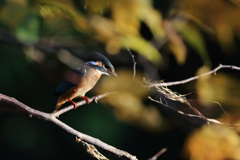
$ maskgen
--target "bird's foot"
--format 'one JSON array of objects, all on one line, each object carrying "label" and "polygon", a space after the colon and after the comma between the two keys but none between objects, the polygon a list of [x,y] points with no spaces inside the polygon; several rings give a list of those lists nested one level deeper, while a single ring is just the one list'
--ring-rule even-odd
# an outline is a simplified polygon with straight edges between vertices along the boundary
[{"label": "bird's foot", "polygon": [[76,109],[78,106],[77,105],[73,100],[69,99],[67,100],[72,103],[74,107],[73,109]]},{"label": "bird's foot", "polygon": [[90,98],[88,97],[82,96],[81,98],[85,100],[87,104],[90,104]]}]

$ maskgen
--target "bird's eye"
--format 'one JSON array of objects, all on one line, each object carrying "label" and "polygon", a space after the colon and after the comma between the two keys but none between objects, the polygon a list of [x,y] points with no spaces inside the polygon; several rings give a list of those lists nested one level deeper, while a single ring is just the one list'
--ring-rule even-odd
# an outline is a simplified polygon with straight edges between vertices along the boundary
[{"label": "bird's eye", "polygon": [[106,65],[105,66],[106,69],[110,69],[110,67]]},{"label": "bird's eye", "polygon": [[110,67],[108,65],[104,65],[104,67],[107,71],[111,71]]}]

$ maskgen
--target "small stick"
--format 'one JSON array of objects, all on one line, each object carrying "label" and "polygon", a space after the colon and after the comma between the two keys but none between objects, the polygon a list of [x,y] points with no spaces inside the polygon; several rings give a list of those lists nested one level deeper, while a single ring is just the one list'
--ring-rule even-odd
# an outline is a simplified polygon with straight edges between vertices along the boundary
[{"label": "small stick", "polygon": [[151,158],[147,160],[157,160],[158,157],[167,151],[167,148],[164,148],[162,149],[156,154]]},{"label": "small stick", "polygon": [[136,63],[134,55],[132,53],[128,47],[127,48],[127,49],[131,56],[133,61],[133,79],[135,79],[136,73]]}]

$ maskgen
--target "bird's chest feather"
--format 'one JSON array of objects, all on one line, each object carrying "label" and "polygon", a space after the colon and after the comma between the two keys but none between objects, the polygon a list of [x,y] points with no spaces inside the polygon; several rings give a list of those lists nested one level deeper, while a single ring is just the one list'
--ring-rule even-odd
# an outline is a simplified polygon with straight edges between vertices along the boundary
[{"label": "bird's chest feather", "polygon": [[93,88],[101,76],[101,74],[97,71],[94,69],[92,69],[88,71],[84,76],[80,78],[80,83],[78,83],[77,88],[77,94],[80,95],[84,94]]}]

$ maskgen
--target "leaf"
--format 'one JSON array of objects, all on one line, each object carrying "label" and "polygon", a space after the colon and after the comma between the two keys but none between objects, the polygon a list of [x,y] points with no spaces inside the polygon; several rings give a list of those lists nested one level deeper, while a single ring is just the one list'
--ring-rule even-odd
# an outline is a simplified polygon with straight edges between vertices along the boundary
[{"label": "leaf", "polygon": [[204,64],[210,66],[211,66],[211,64],[207,51],[205,44],[205,43],[204,39],[199,31],[194,27],[188,24],[187,24],[179,31],[182,36],[187,42],[192,47],[196,50],[197,54],[198,52],[200,56],[201,57]]},{"label": "leaf", "polygon": [[191,136],[190,136],[186,142],[185,149],[189,157],[187,159],[195,160],[196,159],[201,159],[210,160],[217,159],[215,160],[234,159],[239,159],[240,154],[239,149],[240,151],[240,140],[239,136],[236,131],[228,126],[219,125],[215,125],[211,124],[213,125],[206,125],[201,128],[202,129],[195,130]]},{"label": "leaf", "polygon": [[28,13],[24,19],[21,23],[17,28],[15,32],[16,32],[16,37],[22,41],[27,42],[37,42],[39,37],[39,28],[40,26],[38,18],[35,16],[30,12],[28,12]]},{"label": "leaf", "polygon": [[186,56],[186,52],[187,50],[185,45],[181,37],[173,27],[171,23],[169,21],[165,20],[163,22],[163,26],[166,33],[170,41],[169,42],[169,47],[173,53],[176,59],[179,64],[183,64],[185,62]]},{"label": "leaf", "polygon": [[122,36],[121,41],[122,47],[126,46],[136,51],[140,54],[142,55],[150,61],[154,63],[154,64],[158,64],[162,62],[161,60],[162,60],[161,54],[159,52],[153,45],[140,36],[136,36],[131,35],[123,37]]},{"label": "leaf", "polygon": [[75,26],[76,29],[82,32],[89,32],[89,28],[87,22],[87,21],[84,16],[84,15],[77,11],[73,4],[69,2],[71,2],[72,1],[67,1],[67,3],[64,1],[58,1],[54,0],[50,1],[44,0],[39,0],[38,3],[39,3],[39,7],[38,7],[40,15],[45,19],[46,18],[52,18],[54,21],[54,18],[59,18],[68,19],[72,21]]},{"label": "leaf", "polygon": [[141,21],[145,22],[145,23],[150,29],[152,33],[155,38],[159,37],[163,37],[165,35],[164,31],[162,27],[162,17],[161,13],[158,12],[152,5],[152,1],[146,0],[139,0],[138,16]]},{"label": "leaf", "polygon": [[[27,6],[21,5],[23,4],[8,3],[1,9],[0,14],[0,21],[5,24],[11,29],[15,29],[22,21],[25,17],[27,14],[27,10],[28,10]],[[14,20],[13,18],[14,16]]]}]

